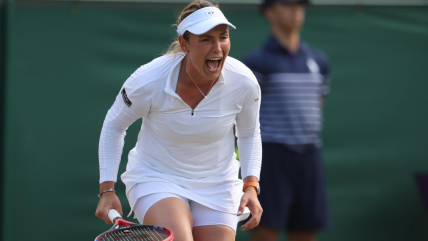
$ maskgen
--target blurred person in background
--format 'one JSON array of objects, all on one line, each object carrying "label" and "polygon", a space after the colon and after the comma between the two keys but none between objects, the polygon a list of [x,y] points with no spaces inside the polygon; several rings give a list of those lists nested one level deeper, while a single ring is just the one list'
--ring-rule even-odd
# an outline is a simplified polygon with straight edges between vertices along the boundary
[{"label": "blurred person in background", "polygon": [[260,84],[263,100],[261,104],[260,117],[263,153],[262,157],[263,163],[260,179],[264,189],[259,198],[264,210],[260,225],[251,232],[251,241],[272,241],[277,239],[280,232],[285,230],[289,241],[313,241],[317,239],[317,231],[328,226],[330,221],[327,205],[323,166],[320,149],[322,144],[319,136],[322,125],[322,108],[325,96],[329,91],[329,61],[325,54],[311,47],[301,40],[300,33],[303,25],[305,14],[304,6],[308,1],[296,0],[265,0],[261,7],[261,11],[270,24],[271,34],[266,43],[251,53],[245,58],[244,62],[255,74]]},{"label": "blurred person in background", "polygon": [[[107,214],[110,209],[115,209],[122,215],[121,204],[114,190],[127,128],[139,118],[144,118],[136,146],[129,153],[126,171],[121,177],[126,186],[126,194],[131,207],[140,223],[164,226],[169,228],[173,231],[175,239],[180,241],[195,240],[215,240],[230,241],[235,240],[235,232],[240,214],[248,207],[253,216],[249,221],[242,225],[242,229],[252,229],[258,225],[262,211],[258,198],[258,181],[261,165],[261,141],[259,123],[260,89],[257,80],[252,71],[239,61],[227,55],[230,49],[229,26],[235,28],[225,17],[218,6],[206,1],[194,1],[184,8],[178,19],[177,28],[178,40],[172,44],[168,53],[141,67],[127,79],[116,98],[104,121],[99,145],[100,181],[100,199],[95,215],[110,224]],[[233,128],[236,122],[240,162],[236,158]],[[238,178],[240,166],[243,180]]]}]

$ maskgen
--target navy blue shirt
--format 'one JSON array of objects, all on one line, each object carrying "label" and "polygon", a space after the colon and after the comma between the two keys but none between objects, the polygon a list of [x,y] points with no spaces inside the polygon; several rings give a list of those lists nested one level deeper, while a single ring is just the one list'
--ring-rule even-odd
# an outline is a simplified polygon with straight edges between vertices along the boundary
[{"label": "navy blue shirt", "polygon": [[291,53],[285,48],[272,36],[271,36],[267,42],[259,48],[249,54],[243,61],[254,73],[260,83],[261,91],[261,99],[260,118],[262,141],[265,142],[282,143],[297,151],[302,150],[302,146],[314,145],[318,147],[321,143],[319,136],[322,126],[322,108],[321,97],[325,95],[329,92],[329,62],[327,56],[320,51],[312,48],[302,41],[297,53]]}]

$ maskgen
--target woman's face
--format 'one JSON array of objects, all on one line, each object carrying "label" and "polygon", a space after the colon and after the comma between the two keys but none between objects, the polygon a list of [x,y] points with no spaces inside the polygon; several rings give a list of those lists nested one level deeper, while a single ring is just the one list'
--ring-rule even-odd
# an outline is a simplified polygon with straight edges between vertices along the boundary
[{"label": "woman's face", "polygon": [[215,80],[220,76],[225,60],[228,55],[230,48],[229,29],[227,25],[223,24],[215,27],[209,31],[201,35],[197,35],[190,33],[189,37],[189,41],[182,41],[182,50],[188,54],[188,70],[194,79],[198,78],[198,79],[202,78],[206,80]]}]

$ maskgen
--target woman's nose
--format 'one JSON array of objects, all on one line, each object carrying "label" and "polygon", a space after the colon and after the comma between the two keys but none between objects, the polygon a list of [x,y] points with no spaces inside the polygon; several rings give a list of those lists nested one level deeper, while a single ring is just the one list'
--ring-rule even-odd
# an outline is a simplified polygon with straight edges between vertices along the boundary
[{"label": "woman's nose", "polygon": [[221,51],[221,45],[219,40],[216,40],[214,41],[213,52],[217,52]]}]

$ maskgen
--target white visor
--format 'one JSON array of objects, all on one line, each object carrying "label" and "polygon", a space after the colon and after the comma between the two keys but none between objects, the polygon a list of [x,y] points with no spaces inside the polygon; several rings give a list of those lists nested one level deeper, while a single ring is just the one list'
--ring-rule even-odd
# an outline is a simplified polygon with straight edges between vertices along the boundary
[{"label": "white visor", "polygon": [[179,35],[183,35],[187,31],[188,31],[194,34],[199,35],[207,32],[213,28],[221,24],[225,24],[235,29],[237,28],[229,22],[218,8],[214,7],[208,7],[197,10],[185,18],[178,26],[177,31]]}]

